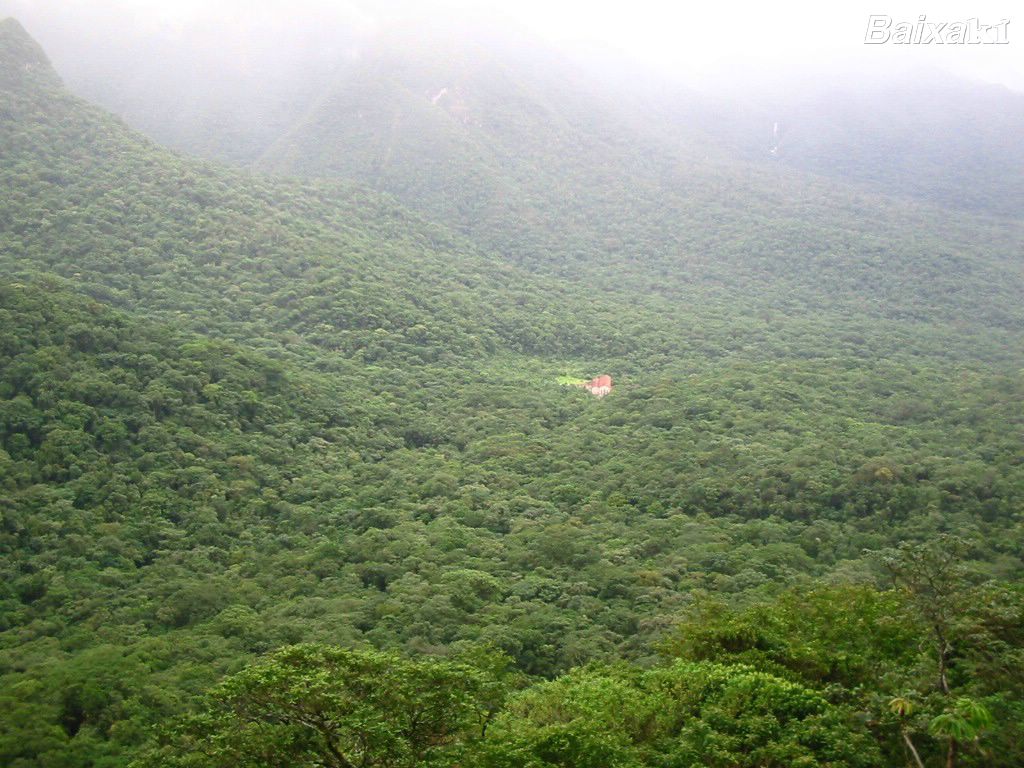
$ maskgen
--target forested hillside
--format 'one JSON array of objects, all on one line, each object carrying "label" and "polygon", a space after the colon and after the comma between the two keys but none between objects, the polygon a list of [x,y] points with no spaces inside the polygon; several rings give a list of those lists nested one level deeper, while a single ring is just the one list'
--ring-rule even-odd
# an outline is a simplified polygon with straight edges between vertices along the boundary
[{"label": "forested hillside", "polygon": [[[632,305],[658,307],[664,316],[678,318],[690,338],[713,325],[726,329],[747,353],[766,350],[773,360],[784,354],[772,341],[802,336],[802,354],[821,341],[825,357],[850,338],[869,356],[892,354],[891,342],[905,349],[935,342],[929,352],[957,356],[1000,355],[1011,346],[1003,330],[1021,328],[1020,295],[1024,280],[1019,254],[1024,228],[1017,219],[988,221],[828,182],[823,177],[789,171],[784,164],[740,163],[692,123],[636,119],[630,109],[643,99],[622,105],[554,56],[535,62],[536,52],[507,45],[405,37],[383,40],[259,162],[277,173],[353,178],[387,192],[538,275],[550,275],[592,287],[601,304],[595,318],[616,312],[611,295],[627,292],[645,297]],[[998,192],[1002,179],[981,190],[1010,204],[1014,196]],[[827,334],[837,324],[853,333]],[[616,316],[627,323],[633,311]],[[808,335],[808,323],[822,323]]]},{"label": "forested hillside", "polygon": [[677,145],[697,144],[702,152],[714,151],[761,166],[772,165],[814,174],[822,184],[827,178],[846,187],[905,201],[912,200],[954,211],[1017,219],[1024,217],[1024,147],[1016,138],[1024,129],[1024,95],[1003,86],[959,78],[939,70],[924,68],[917,71],[879,73],[825,70],[791,82],[783,73],[764,72],[761,86],[732,84],[734,90],[701,92],[679,86],[665,88],[645,81],[642,72],[620,77],[616,94],[626,100],[636,124],[661,133],[664,140]]},{"label": "forested hillside", "polygon": [[[258,168],[310,177],[338,176],[363,181],[472,235],[505,256],[530,267],[580,279],[597,272],[617,286],[627,274],[643,292],[689,289],[694,282],[734,289],[738,280],[761,280],[760,268],[769,262],[776,282],[787,280],[795,301],[848,300],[878,293],[877,283],[910,273],[927,275],[928,282],[902,285],[899,296],[904,302],[926,291],[938,292],[946,269],[931,274],[916,255],[923,252],[931,266],[937,252],[955,260],[960,246],[1011,254],[1022,236],[1019,223],[994,224],[981,229],[968,217],[839,186],[818,175],[789,171],[787,162],[842,179],[846,175],[825,165],[842,163],[843,148],[826,146],[837,134],[820,116],[787,122],[787,147],[777,162],[765,162],[764,131],[756,131],[762,162],[747,162],[755,117],[731,121],[732,110],[714,117],[707,102],[683,93],[697,104],[649,110],[650,98],[618,88],[603,88],[566,61],[522,43],[427,35],[425,40],[408,32],[375,41],[257,162]],[[948,200],[951,188],[968,187],[967,196],[988,195],[993,206],[1013,207],[1020,194],[1007,190],[1018,176],[1009,170],[982,187],[967,176],[980,164],[962,153],[954,164],[964,175],[936,181],[921,145],[883,174],[884,158],[899,154],[883,138],[847,154],[847,164],[883,180],[921,165],[917,184],[943,189],[932,202]],[[1010,113],[992,133],[1012,144],[1014,117]],[[899,260],[894,265],[873,263],[879,251]],[[856,159],[865,154],[875,158],[871,171]],[[988,163],[1001,156],[991,148],[984,151]],[[906,117],[904,133],[917,126]],[[883,117],[891,132],[901,130]]]},{"label": "forested hillside", "polygon": [[[472,200],[472,188],[404,161],[387,172],[425,180],[408,198],[389,182],[279,179],[231,170],[170,153],[65,91],[39,47],[11,20],[0,22],[0,596],[0,763],[14,767],[170,766],[885,766],[906,764],[915,750],[924,765],[1012,766],[1021,763],[1024,500],[1024,313],[1018,225],[956,216],[730,162],[639,160],[634,147],[615,151],[604,134],[557,165],[542,140],[533,154],[521,143],[541,130],[577,138],[578,121],[536,116],[529,93],[503,107],[528,124],[521,132],[459,121],[401,85],[402,113],[430,141],[435,128],[484,147],[500,133],[521,169],[466,162],[457,172],[515,197],[464,210],[445,184]],[[615,377],[615,391],[601,401],[557,381],[606,373]],[[464,85],[467,110],[476,109],[474,83],[503,82],[492,72]]]},{"label": "forested hillside", "polygon": [[952,80],[935,73],[923,73],[920,77],[894,82],[846,82],[798,99],[780,100],[766,110],[779,124],[777,159],[784,164],[861,185],[869,189],[926,201],[955,210],[967,210],[1020,219],[1024,217],[1024,146],[1014,138],[1024,132],[1024,96],[1005,87]]}]

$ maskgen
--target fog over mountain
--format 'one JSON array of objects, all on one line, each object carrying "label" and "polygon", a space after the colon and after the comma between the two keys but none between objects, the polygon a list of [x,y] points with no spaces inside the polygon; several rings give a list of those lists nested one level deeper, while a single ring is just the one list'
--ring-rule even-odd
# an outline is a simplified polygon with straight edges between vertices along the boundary
[{"label": "fog over mountain", "polygon": [[293,62],[312,59],[357,35],[367,35],[396,24],[471,29],[481,24],[523,30],[564,51],[620,52],[669,75],[719,88],[805,79],[836,71],[896,74],[931,65],[964,77],[1024,88],[1024,57],[1017,46],[864,46],[868,15],[884,13],[896,21],[916,22],[922,14],[934,25],[973,18],[992,25],[1008,18],[1012,30],[1014,3],[988,0],[967,7],[948,0],[930,4],[928,9],[900,0],[881,9],[869,3],[843,4],[842,8],[801,1],[788,3],[786,7],[710,5],[696,7],[642,0],[633,3],[525,0],[518,3],[465,0],[386,0],[379,2],[300,0],[287,6],[273,0],[228,0],[214,4],[197,0],[163,3],[152,0],[3,0],[0,11],[19,17],[61,63],[87,48],[108,50],[143,40],[181,41],[198,57],[245,57],[246,52],[275,50]]},{"label": "fog over mountain", "polygon": [[[373,88],[375,79],[392,73],[367,74],[366,61],[381,61],[390,45],[415,68],[404,41],[415,41],[438,75],[420,87],[440,93],[474,55],[499,59],[515,50],[515,67],[555,84],[570,83],[620,104],[622,115],[683,143],[756,161],[768,160],[896,195],[917,197],[960,208],[1012,215],[1020,213],[1024,150],[1019,140],[1024,96],[1000,83],[1018,84],[1024,66],[1016,46],[864,46],[867,14],[853,9],[823,13],[797,7],[780,18],[762,10],[742,23],[724,13],[673,11],[654,5],[517,4],[514,8],[473,3],[375,4],[306,2],[286,11],[274,2],[168,5],[138,1],[58,3],[5,0],[0,10],[19,14],[29,30],[41,39],[70,88],[103,105],[164,144],[209,158],[308,174],[281,161],[280,153],[341,88]],[[970,11],[993,21],[1008,9],[993,3]],[[933,10],[933,18],[959,19],[956,6]],[[365,179],[355,168],[330,171]],[[973,177],[981,174],[990,182],[980,188]]]}]

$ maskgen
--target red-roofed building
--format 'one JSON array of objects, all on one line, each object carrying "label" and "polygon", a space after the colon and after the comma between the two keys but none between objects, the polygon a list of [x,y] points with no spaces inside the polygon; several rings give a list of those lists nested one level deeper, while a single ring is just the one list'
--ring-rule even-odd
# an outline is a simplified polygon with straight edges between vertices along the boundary
[{"label": "red-roofed building", "polygon": [[597,397],[602,397],[608,394],[612,391],[613,385],[612,378],[608,375],[601,375],[591,380],[582,386],[592,394]]}]

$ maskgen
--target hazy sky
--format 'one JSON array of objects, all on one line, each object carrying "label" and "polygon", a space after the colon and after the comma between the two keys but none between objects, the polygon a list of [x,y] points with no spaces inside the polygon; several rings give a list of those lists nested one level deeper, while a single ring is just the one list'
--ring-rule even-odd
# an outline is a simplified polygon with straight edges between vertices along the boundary
[{"label": "hazy sky", "polygon": [[[742,3],[718,2],[656,2],[652,0],[510,0],[506,2],[458,0],[360,2],[347,0],[0,0],[0,13],[66,20],[66,24],[80,24],[91,16],[117,19],[139,29],[168,36],[193,34],[198,27],[235,22],[243,28],[299,25],[312,19],[322,31],[352,25],[370,31],[395,19],[422,18],[441,24],[468,16],[510,21],[563,46],[592,49],[611,46],[640,61],[670,71],[687,80],[709,83],[816,72],[824,68],[871,71],[935,66],[1024,90],[1024,3],[975,0],[970,2],[882,0],[834,4],[817,1]],[[965,21],[975,17],[990,25],[1009,19],[1007,45],[867,45],[863,42],[869,14],[888,14],[895,21],[916,21],[923,12],[930,23]]]}]

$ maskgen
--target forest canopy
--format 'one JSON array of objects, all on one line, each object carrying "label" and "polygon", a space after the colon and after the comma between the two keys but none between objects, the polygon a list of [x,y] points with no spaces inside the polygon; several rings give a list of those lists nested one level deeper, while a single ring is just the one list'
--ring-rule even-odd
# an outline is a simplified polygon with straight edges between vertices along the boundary
[{"label": "forest canopy", "polygon": [[[528,77],[485,123],[524,164],[506,168],[479,157],[442,181],[412,164],[387,169],[386,180],[273,177],[171,153],[66,91],[41,50],[13,20],[0,21],[0,647],[0,763],[11,768],[480,766],[484,768],[1014,766],[1024,763],[1024,597],[1020,554],[1024,543],[1024,311],[1020,221],[955,214],[798,174],[678,154],[595,107],[587,151],[573,153],[577,112],[551,113]],[[561,382],[613,375],[616,388],[602,400]],[[478,132],[434,115],[458,147]],[[462,198],[490,200],[484,212],[442,204]],[[396,80],[381,76],[379,91],[393,99]]]}]

